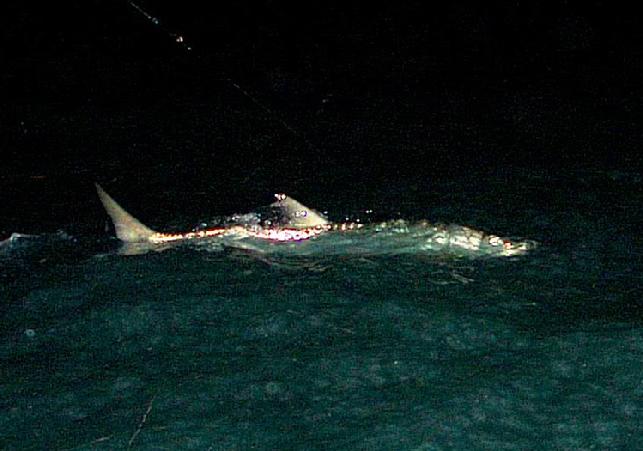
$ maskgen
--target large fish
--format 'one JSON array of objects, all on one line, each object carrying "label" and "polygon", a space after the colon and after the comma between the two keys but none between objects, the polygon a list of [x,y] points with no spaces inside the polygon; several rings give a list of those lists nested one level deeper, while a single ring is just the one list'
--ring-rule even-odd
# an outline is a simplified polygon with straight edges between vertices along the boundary
[{"label": "large fish", "polygon": [[166,233],[152,230],[126,211],[97,184],[98,195],[106,211],[114,224],[116,236],[123,242],[132,245],[142,245],[163,246],[171,243],[212,238],[231,238],[237,242],[246,239],[270,242],[301,242],[339,234],[350,236],[350,240],[339,240],[324,248],[325,254],[330,250],[369,253],[410,253],[431,250],[488,255],[509,256],[522,254],[535,247],[534,241],[513,241],[464,226],[433,224],[424,221],[411,223],[401,220],[391,221],[368,225],[357,223],[333,223],[320,213],[283,194],[275,195],[277,200],[270,207],[274,214],[266,221],[239,221],[211,228],[180,233]]}]

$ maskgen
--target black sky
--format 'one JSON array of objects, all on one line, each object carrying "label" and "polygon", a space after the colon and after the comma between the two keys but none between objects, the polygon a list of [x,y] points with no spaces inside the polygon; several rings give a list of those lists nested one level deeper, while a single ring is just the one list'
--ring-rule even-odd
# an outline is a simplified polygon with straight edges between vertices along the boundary
[{"label": "black sky", "polygon": [[[248,181],[246,190],[305,189],[300,179],[314,175],[314,186],[338,190],[357,183],[364,186],[505,166],[537,167],[549,170],[587,165],[633,168],[639,161],[643,90],[643,27],[636,11],[607,1],[408,2],[403,3],[262,1],[215,2],[209,7],[195,1],[141,1],[136,3],[160,20],[160,25],[153,25],[126,1],[3,2],[0,26],[4,44],[0,53],[1,143],[6,163],[0,171],[4,178],[37,175],[108,179],[128,171],[143,185],[190,180],[193,192],[217,180]],[[183,35],[186,45],[176,44],[172,33]]]},{"label": "black sky", "polygon": [[[210,8],[197,1],[176,2],[150,1],[139,5],[161,20],[164,30],[183,34],[198,52],[204,72],[217,70],[212,65],[219,65],[234,76],[269,77],[269,71],[283,71],[318,81],[328,77],[335,84],[339,76],[349,77],[346,82],[363,80],[376,82],[379,77],[401,77],[403,82],[431,85],[434,78],[464,84],[482,80],[488,83],[538,83],[542,78],[554,83],[576,85],[577,89],[600,93],[606,84],[620,83],[624,89],[640,87],[642,33],[638,14],[611,2],[586,1],[494,2],[490,5],[467,1],[441,2],[439,6],[427,6],[427,2],[407,2],[377,6],[369,2],[317,2],[311,5],[294,2],[230,2]],[[78,89],[77,96],[91,97],[91,92],[83,93],[80,80],[89,74],[97,76],[96,83],[105,83],[109,72],[127,71],[129,65],[144,65],[163,58],[172,67],[177,49],[163,31],[149,23],[125,1],[95,1],[85,2],[7,2],[3,16],[3,88],[27,101],[35,90],[55,97],[56,88]],[[148,75],[133,73],[136,82]],[[17,78],[33,75],[31,81]]]}]

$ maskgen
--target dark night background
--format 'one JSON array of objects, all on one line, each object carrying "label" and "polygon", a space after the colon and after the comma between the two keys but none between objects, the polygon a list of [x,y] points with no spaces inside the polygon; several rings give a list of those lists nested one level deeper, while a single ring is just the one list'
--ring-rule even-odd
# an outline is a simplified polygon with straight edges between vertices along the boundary
[{"label": "dark night background", "polygon": [[[0,4],[0,302],[0,449],[330,449],[334,450],[523,449],[643,449],[643,269],[641,144],[643,140],[643,18],[634,8],[607,1],[389,2],[213,1],[134,0],[161,22],[155,25],[125,0],[78,0],[43,2],[9,0]],[[311,240],[281,243],[234,234],[172,246],[118,242],[92,183],[98,182],[126,209],[154,230],[169,232],[221,224],[221,215],[250,212],[273,201],[273,193],[284,192],[337,221],[362,219],[373,224],[357,232],[331,232]],[[507,255],[506,247],[478,246],[476,233],[461,227],[430,227],[433,223],[457,224],[535,246],[523,255]]]},{"label": "dark night background", "polygon": [[[3,2],[1,17],[0,130],[2,214],[2,232],[60,229],[102,217],[90,183],[97,179],[153,224],[170,220],[177,211],[189,218],[247,210],[270,201],[271,193],[282,190],[323,209],[339,205],[369,206],[379,198],[390,204],[410,198],[430,200],[442,182],[484,180],[485,174],[530,170],[547,175],[569,171],[600,170],[632,171],[637,169],[643,132],[643,28],[636,12],[608,1],[454,2],[431,3],[415,1],[382,5],[369,2],[222,2],[210,7],[194,1],[148,1],[137,3],[161,21],[157,27],[126,2],[97,0],[40,3],[16,1]],[[172,41],[171,32],[185,36],[184,45]],[[241,93],[237,84],[255,100]]]}]

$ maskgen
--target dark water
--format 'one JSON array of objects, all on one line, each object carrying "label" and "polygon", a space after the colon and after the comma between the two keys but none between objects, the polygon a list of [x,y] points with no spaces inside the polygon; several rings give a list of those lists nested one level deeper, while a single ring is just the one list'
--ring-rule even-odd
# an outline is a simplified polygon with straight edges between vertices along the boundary
[{"label": "dark water", "polygon": [[[641,22],[632,10],[604,2],[505,2],[500,6],[470,2],[414,2],[377,8],[322,1],[310,12],[294,2],[233,2],[206,7],[200,2],[141,2],[161,22],[156,26],[125,2],[91,2],[9,3],[0,28],[7,44],[0,55],[0,151],[0,449],[190,449],[203,450],[298,449],[440,450],[445,449],[643,449],[642,176],[640,171],[643,111]],[[217,216],[246,212],[272,201],[272,193],[284,192],[340,221],[374,210],[373,219],[406,218],[467,225],[500,235],[539,241],[537,250],[517,258],[470,258],[446,254],[270,255],[191,245],[140,255],[120,255],[92,186],[96,180],[149,227],[183,231]],[[14,232],[35,235],[4,242]]]},{"label": "dark water", "polygon": [[[136,256],[122,256],[104,233],[49,234],[17,239],[0,247],[1,309],[0,336],[0,447],[4,449],[356,449],[640,449],[643,445],[643,306],[641,302],[641,179],[636,172],[584,171],[554,176],[535,171],[494,172],[473,186],[455,181],[441,191],[442,200],[429,205],[410,195],[402,211],[437,220],[463,222],[502,234],[515,234],[540,241],[540,248],[523,257],[477,259],[438,255],[280,257],[274,260],[254,258],[252,254],[187,246]],[[422,191],[416,186],[401,186],[402,194]],[[346,202],[342,215],[354,208]]]}]

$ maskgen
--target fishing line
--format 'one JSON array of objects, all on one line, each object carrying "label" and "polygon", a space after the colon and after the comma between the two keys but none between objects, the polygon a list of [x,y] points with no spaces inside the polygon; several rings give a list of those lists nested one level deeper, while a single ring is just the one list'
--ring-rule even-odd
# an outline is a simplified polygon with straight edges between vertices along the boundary
[{"label": "fishing line", "polygon": [[[319,152],[319,149],[302,134],[293,127],[270,108],[233,79],[228,77],[222,79],[226,82],[265,113],[268,117],[280,123],[283,128],[305,144],[313,151]],[[129,5],[133,8],[146,19],[165,34],[172,38],[175,43],[183,48],[186,52],[191,52],[193,49],[186,40],[184,36],[171,30],[164,26],[161,21],[132,0],[128,0]]]}]

